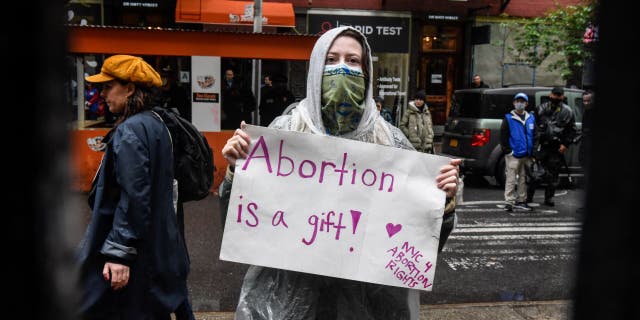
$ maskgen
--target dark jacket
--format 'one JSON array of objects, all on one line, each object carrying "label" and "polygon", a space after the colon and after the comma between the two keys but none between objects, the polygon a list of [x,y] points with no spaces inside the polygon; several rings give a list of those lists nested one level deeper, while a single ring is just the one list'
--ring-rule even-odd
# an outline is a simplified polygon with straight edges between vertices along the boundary
[{"label": "dark jacket", "polygon": [[[145,111],[132,116],[117,126],[106,137],[106,149],[96,177],[94,197],[90,197],[92,216],[79,250],[78,258],[82,288],[80,309],[84,314],[97,315],[120,307],[124,301],[135,310],[140,306],[168,314],[187,298],[186,280],[189,270],[189,262],[185,245],[179,231],[173,201],[173,165],[172,148],[167,128],[151,111]],[[102,274],[103,266],[108,260],[130,266],[130,280],[126,287],[117,291],[111,290],[109,282],[104,280]]]},{"label": "dark jacket", "polygon": [[482,80],[479,85],[475,86],[477,85],[473,82],[471,83],[470,88],[490,88],[490,86],[485,83]]},{"label": "dark jacket", "polygon": [[260,123],[263,126],[267,126],[278,116],[282,115],[282,112],[291,104],[295,102],[295,96],[287,89],[286,84],[275,82],[271,88],[266,86],[261,89],[261,99],[259,111],[261,116]]},{"label": "dark jacket", "polygon": [[500,132],[501,134],[501,144],[504,154],[509,154],[513,152],[513,156],[517,158],[532,156],[534,143],[535,125],[535,116],[532,115],[525,111],[525,117],[523,120],[513,109],[510,113],[506,114],[503,119]]},{"label": "dark jacket", "polygon": [[252,124],[251,114],[255,109],[256,103],[254,95],[250,88],[238,78],[234,78],[230,86],[225,79],[222,79],[221,88],[221,105],[223,116],[221,125],[221,129],[235,129],[239,127],[242,120],[249,124]]},{"label": "dark jacket", "polygon": [[536,132],[536,145],[543,149],[556,150],[562,144],[567,147],[573,143],[577,133],[577,129],[573,112],[569,106],[563,103],[557,106],[552,105],[550,102],[546,102],[537,107],[536,122],[537,127]]}]

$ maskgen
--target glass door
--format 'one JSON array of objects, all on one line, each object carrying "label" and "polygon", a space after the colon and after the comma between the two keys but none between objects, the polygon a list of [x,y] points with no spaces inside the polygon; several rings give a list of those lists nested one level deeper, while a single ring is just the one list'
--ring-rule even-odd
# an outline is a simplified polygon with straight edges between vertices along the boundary
[{"label": "glass door", "polygon": [[426,102],[432,114],[434,125],[444,125],[447,118],[450,106],[450,100],[454,90],[457,70],[457,60],[460,53],[461,28],[456,26],[426,25],[422,27],[421,55],[419,69],[417,77],[417,88],[426,90]]}]

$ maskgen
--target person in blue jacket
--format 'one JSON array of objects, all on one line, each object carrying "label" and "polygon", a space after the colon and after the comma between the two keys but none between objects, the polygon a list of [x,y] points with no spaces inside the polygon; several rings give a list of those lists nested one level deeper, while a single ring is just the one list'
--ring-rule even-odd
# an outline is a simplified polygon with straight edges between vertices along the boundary
[{"label": "person in blue jacket", "polygon": [[505,164],[506,176],[504,197],[506,202],[505,207],[505,211],[513,211],[514,206],[519,209],[530,211],[531,210],[526,201],[527,193],[526,180],[526,166],[530,163],[533,152],[535,129],[535,115],[528,113],[525,109],[528,104],[528,96],[524,93],[520,92],[515,95],[513,101],[514,109],[507,113],[503,119],[501,126],[501,138],[500,143],[505,156]]},{"label": "person in blue jacket", "polygon": [[112,113],[119,115],[114,127],[103,139],[106,148],[89,196],[89,204],[92,209],[92,217],[78,251],[80,291],[79,312],[82,319],[170,319],[172,312],[181,320],[178,309],[184,306],[188,300],[187,279],[190,265],[185,244],[179,230],[175,210],[175,196],[173,178],[173,160],[172,145],[169,132],[159,116],[152,111],[154,95],[152,90],[161,86],[162,82],[158,73],[140,57],[125,55],[114,55],[105,60],[100,73],[86,78],[88,82],[102,84],[101,94]]}]

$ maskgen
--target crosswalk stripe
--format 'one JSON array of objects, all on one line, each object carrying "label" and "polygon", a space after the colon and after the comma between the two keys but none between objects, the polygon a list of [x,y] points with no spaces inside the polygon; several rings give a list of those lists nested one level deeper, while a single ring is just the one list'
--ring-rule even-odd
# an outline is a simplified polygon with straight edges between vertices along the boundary
[{"label": "crosswalk stripe", "polygon": [[472,269],[484,269],[488,268],[495,269],[503,269],[504,267],[503,262],[522,262],[545,261],[550,261],[561,260],[568,261],[573,259],[576,257],[571,254],[544,254],[542,255],[536,255],[516,256],[510,255],[491,257],[465,257],[445,258],[444,260],[451,269],[456,270],[463,269],[467,270]]},{"label": "crosswalk stripe", "polygon": [[528,226],[532,227],[541,226],[581,226],[581,222],[573,222],[569,221],[563,222],[555,222],[557,221],[549,222],[520,222],[510,223],[488,222],[483,222],[479,221],[473,224],[463,224],[461,223],[457,224],[456,228],[468,228],[491,227],[524,227]]},{"label": "crosswalk stripe", "polygon": [[476,241],[505,240],[526,239],[530,240],[545,239],[560,239],[579,238],[581,234],[522,234],[500,235],[460,235],[452,233],[448,239],[453,240],[464,240],[462,241],[471,240]]},{"label": "crosswalk stripe", "polygon": [[476,233],[499,232],[552,232],[573,231],[580,231],[581,229],[577,227],[483,227],[479,228],[456,228],[452,233]]}]

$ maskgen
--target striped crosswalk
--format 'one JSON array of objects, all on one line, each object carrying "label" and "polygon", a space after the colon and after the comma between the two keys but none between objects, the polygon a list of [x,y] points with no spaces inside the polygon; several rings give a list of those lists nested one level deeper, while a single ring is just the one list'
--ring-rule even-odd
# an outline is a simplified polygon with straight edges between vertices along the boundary
[{"label": "striped crosswalk", "polygon": [[553,210],[538,208],[532,212],[516,212],[506,213],[495,201],[485,201],[481,202],[465,203],[457,207],[458,219],[456,227],[450,236],[442,253],[442,259],[452,270],[503,269],[507,263],[516,263],[538,261],[566,261],[574,259],[577,255],[576,250],[581,231],[581,222],[574,216],[560,216],[557,211]]}]

